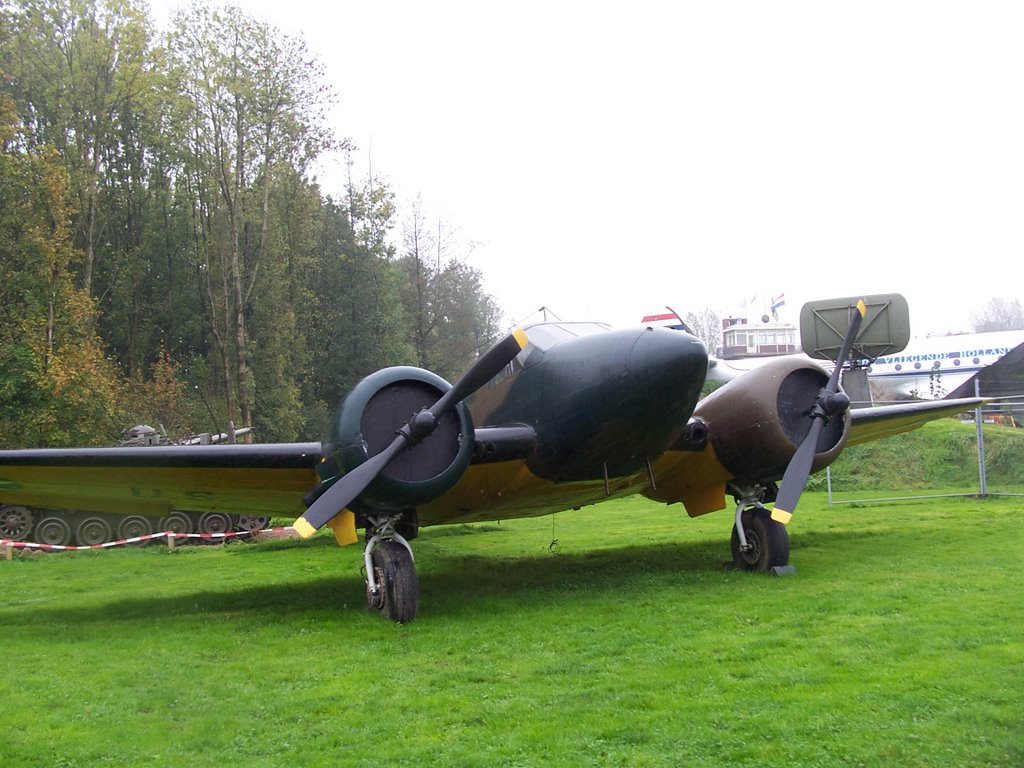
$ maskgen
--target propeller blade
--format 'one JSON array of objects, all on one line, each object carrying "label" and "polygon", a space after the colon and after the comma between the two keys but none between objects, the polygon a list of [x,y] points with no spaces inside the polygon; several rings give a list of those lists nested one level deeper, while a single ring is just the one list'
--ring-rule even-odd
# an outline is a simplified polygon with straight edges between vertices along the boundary
[{"label": "propeller blade", "polygon": [[308,538],[350,504],[375,478],[379,473],[407,444],[407,436],[400,432],[389,446],[341,477],[313,502],[304,514],[294,522],[293,526],[302,538]]},{"label": "propeller blade", "polygon": [[495,345],[477,360],[443,396],[429,410],[436,419],[453,405],[467,397],[493,378],[527,345],[528,339],[524,331],[519,328]]},{"label": "propeller blade", "polygon": [[345,474],[313,502],[302,516],[295,521],[294,528],[304,538],[308,538],[356,499],[394,458],[410,445],[418,443],[434,431],[441,416],[485,384],[502,370],[528,344],[528,338],[521,329],[517,329],[481,356],[433,406],[413,415],[407,423],[397,430],[395,439],[383,450]]},{"label": "propeller blade", "polygon": [[807,435],[787,466],[771,515],[772,519],[785,524],[789,522],[809,477],[816,450],[817,442],[823,423],[820,418],[815,418]]},{"label": "propeller blade", "polygon": [[826,388],[829,393],[834,393],[838,391],[838,384],[842,368],[846,362],[862,322],[866,314],[866,303],[861,299],[855,307],[857,311],[851,319],[850,325],[842,344],[836,365],[831,374]]},{"label": "propeller blade", "polygon": [[849,404],[848,399],[837,395],[839,379],[866,312],[866,304],[861,300],[857,304],[834,367],[826,386],[819,395],[810,414],[812,420],[811,427],[787,466],[771,515],[772,519],[783,524],[788,524],[808,480],[816,451],[818,439],[826,418],[844,412]]}]

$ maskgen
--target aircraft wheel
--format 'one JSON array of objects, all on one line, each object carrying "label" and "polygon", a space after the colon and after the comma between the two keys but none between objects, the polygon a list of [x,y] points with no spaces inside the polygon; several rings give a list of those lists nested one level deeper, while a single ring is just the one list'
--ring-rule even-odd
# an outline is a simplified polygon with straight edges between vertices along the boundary
[{"label": "aircraft wheel", "polygon": [[70,544],[72,532],[70,527],[66,521],[59,517],[51,516],[41,520],[36,527],[35,536],[38,543],[53,546],[65,546]]},{"label": "aircraft wheel", "polygon": [[375,579],[381,591],[375,600],[368,595],[368,609],[399,623],[407,623],[416,617],[418,602],[418,580],[411,554],[404,546],[394,541],[384,541],[373,551],[372,558]]},{"label": "aircraft wheel", "polygon": [[99,517],[87,517],[77,524],[75,533],[78,544],[84,546],[92,546],[108,542],[112,539],[112,532],[109,523],[105,520]]},{"label": "aircraft wheel", "polygon": [[785,526],[771,519],[769,511],[762,507],[755,507],[742,512],[742,520],[745,534],[750,550],[741,551],[738,533],[734,525],[731,540],[731,548],[735,567],[742,570],[763,572],[775,567],[788,565],[790,546],[788,533]]},{"label": "aircraft wheel", "polygon": [[[149,517],[137,516],[129,516],[120,521],[117,531],[118,539],[127,539],[145,536],[153,533],[153,522]],[[141,540],[140,542],[133,542],[132,546],[144,546],[150,542]]]},{"label": "aircraft wheel", "polygon": [[28,508],[23,506],[6,505],[0,508],[0,538],[16,541],[23,541],[27,539],[31,531],[33,523],[33,514]]}]

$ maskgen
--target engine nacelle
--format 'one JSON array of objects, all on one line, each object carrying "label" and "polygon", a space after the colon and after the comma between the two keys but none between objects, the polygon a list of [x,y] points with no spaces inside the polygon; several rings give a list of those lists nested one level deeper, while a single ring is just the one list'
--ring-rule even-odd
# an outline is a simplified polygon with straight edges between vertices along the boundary
[{"label": "engine nacelle", "polygon": [[[324,452],[325,459],[318,469],[321,479],[326,481],[350,471],[389,445],[395,438],[397,432],[416,413],[435,404],[452,386],[439,376],[420,368],[403,366],[382,369],[363,379],[346,397],[337,411]],[[442,415],[435,431],[419,443],[409,447],[392,460],[350,507],[356,512],[367,513],[374,511],[404,511],[433,500],[454,486],[469,465],[474,447],[474,428],[468,409],[462,402]]]},{"label": "engine nacelle", "polygon": [[[816,364],[792,358],[780,358],[744,374],[735,384],[726,384],[699,403],[694,414],[707,422],[712,446],[721,465],[740,482],[766,482],[780,480],[797,448],[810,429],[811,421],[809,415],[817,397],[828,382],[829,374]],[[841,452],[849,434],[851,419],[847,410],[830,418],[820,433],[812,469],[817,471],[831,464]]]}]

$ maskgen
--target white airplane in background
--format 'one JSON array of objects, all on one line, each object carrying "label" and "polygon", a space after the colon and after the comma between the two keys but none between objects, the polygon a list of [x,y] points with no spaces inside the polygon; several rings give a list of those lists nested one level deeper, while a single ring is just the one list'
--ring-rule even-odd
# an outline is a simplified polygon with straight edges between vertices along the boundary
[{"label": "white airplane in background", "polygon": [[[972,380],[980,374],[997,374],[1001,382],[1007,378],[1024,380],[1024,330],[952,335],[911,340],[903,351],[878,358],[867,368],[868,380],[880,399],[939,399],[974,395]],[[707,376],[708,380],[726,382],[752,370],[780,355],[725,359],[712,356]],[[669,324],[674,321],[681,328],[685,325],[668,315],[653,315],[645,318],[645,324]],[[810,359],[806,354],[796,353],[794,357]]]},{"label": "white airplane in background", "polygon": [[975,377],[1000,362],[1007,362],[1010,354],[1019,349],[1018,356],[1024,352],[1024,331],[1018,330],[936,337],[912,341],[903,352],[878,358],[868,369],[868,379],[882,392],[897,396],[909,396],[927,399],[941,399],[964,387]]}]

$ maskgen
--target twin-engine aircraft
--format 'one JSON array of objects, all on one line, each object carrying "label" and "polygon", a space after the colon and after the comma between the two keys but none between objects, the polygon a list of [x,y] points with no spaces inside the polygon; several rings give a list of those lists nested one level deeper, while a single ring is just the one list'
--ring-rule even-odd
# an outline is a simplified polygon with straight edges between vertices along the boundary
[{"label": "twin-engine aircraft", "polygon": [[341,544],[355,542],[357,528],[364,528],[368,608],[398,622],[416,617],[420,592],[410,542],[424,526],[537,516],[635,494],[666,503],[681,502],[691,517],[725,508],[727,494],[736,502],[730,549],[736,568],[780,572],[789,568],[788,524],[810,473],[825,468],[849,445],[916,428],[928,420],[970,409],[981,401],[976,398],[905,404],[852,411],[839,382],[840,370],[856,349],[860,331],[886,325],[888,302],[842,299],[823,304],[833,319],[836,363],[831,374],[814,362],[784,357],[730,382],[701,400],[709,359],[703,343],[685,331],[646,327],[619,329],[596,323],[541,323],[512,333],[479,358],[453,385],[422,368],[390,367],[367,376],[344,398],[324,443],[178,447],[0,451],[0,503],[39,512],[57,508],[165,517],[174,510],[255,516],[300,514],[294,528],[306,538],[328,524]]}]

